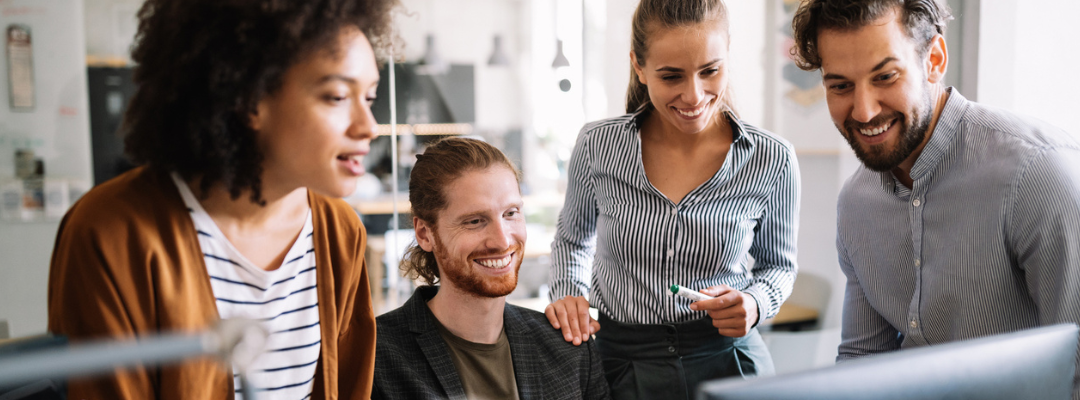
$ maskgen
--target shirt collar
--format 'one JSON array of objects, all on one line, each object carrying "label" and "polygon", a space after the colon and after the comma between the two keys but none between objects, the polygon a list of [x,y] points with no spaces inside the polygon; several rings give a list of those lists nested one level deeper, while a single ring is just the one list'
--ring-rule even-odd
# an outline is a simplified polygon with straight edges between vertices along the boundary
[{"label": "shirt collar", "polygon": [[957,131],[970,102],[951,86],[945,89],[949,95],[929,140],[914,164],[909,176],[914,180],[918,180],[926,176],[940,164],[945,155],[954,145]]}]

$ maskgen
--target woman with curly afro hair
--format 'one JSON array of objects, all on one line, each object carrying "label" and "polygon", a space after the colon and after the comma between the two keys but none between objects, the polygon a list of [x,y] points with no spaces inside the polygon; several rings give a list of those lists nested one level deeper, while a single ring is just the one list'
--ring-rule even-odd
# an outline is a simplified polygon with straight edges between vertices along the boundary
[{"label": "woman with curly afro hair", "polygon": [[165,331],[195,332],[209,328],[222,318],[256,319],[269,333],[266,352],[249,365],[230,365],[209,359],[191,360],[175,366],[119,369],[109,376],[68,381],[69,398],[112,399],[230,399],[255,391],[263,398],[369,398],[374,360],[375,326],[364,256],[367,235],[356,213],[340,199],[354,191],[356,178],[364,173],[362,160],[376,131],[370,108],[379,79],[377,60],[392,42],[391,15],[397,0],[148,0],[139,12],[139,28],[133,53],[137,91],[129,106],[124,125],[126,153],[139,167],[94,188],[70,209],[60,226],[50,268],[48,303],[50,332],[78,341],[106,338],[133,338]]}]

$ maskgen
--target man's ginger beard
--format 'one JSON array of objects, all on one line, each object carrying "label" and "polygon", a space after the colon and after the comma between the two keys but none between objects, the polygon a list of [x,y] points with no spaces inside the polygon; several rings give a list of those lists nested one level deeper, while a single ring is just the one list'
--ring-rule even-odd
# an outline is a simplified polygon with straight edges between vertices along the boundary
[{"label": "man's ginger beard", "polygon": [[[486,251],[470,253],[465,259],[454,259],[447,251],[439,235],[435,232],[433,250],[440,272],[440,280],[452,282],[454,286],[465,292],[480,297],[498,298],[508,295],[516,288],[518,272],[521,264],[521,257],[516,257],[512,260],[514,272],[497,277],[485,276],[479,273],[476,268],[485,268],[470,261],[475,258],[502,254],[506,254],[506,249],[490,249]],[[523,243],[516,243],[511,247],[511,251],[519,254],[523,247]]]}]

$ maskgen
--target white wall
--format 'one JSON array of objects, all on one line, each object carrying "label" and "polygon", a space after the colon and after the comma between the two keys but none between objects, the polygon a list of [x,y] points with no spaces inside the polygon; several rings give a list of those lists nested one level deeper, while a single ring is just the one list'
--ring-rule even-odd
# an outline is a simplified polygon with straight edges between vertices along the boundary
[{"label": "white wall", "polygon": [[49,267],[49,261],[58,224],[51,221],[46,222],[14,223],[0,223],[0,320],[8,320],[11,336],[16,337],[45,333],[47,326],[47,283]]},{"label": "white wall", "polygon": [[1075,43],[1080,36],[1080,24],[1075,19],[1080,13],[1080,2],[1073,0],[996,0],[981,2],[978,75],[978,101],[1036,117],[1080,135],[1078,112],[1080,100],[1076,93],[1080,88],[1080,76],[1075,69],[1080,63],[1080,47]]},{"label": "white wall", "polygon": [[603,51],[599,57],[592,59],[596,67],[590,69],[586,79],[596,79],[602,86],[605,93],[606,107],[602,108],[602,112],[587,115],[586,119],[591,121],[625,114],[625,95],[629,80],[630,61],[629,57],[630,47],[631,21],[638,2],[634,0],[608,0],[606,6],[606,26],[602,32],[603,41],[598,43],[598,47]]},{"label": "white wall", "polygon": [[741,118],[746,121],[758,126],[763,125],[766,103],[765,91],[766,65],[765,31],[767,6],[764,1],[730,0],[727,3],[729,14],[731,42],[730,47],[730,62],[731,86]]},{"label": "white wall", "polygon": [[[31,30],[36,107],[29,111],[11,111],[8,104],[7,63],[0,65],[0,136],[0,181],[14,177],[14,150],[28,147],[44,160],[46,179],[62,179],[87,188],[91,179],[90,144],[83,28],[82,0],[57,0],[46,2],[34,0],[0,0],[0,28],[15,23],[27,25]],[[0,319],[8,320],[13,337],[42,333],[46,330],[46,291],[49,260],[59,220],[53,218],[36,217],[28,222],[0,220]]]},{"label": "white wall", "polygon": [[143,2],[139,0],[85,0],[85,11],[86,53],[92,55],[106,57],[114,57],[118,59],[130,61],[129,50],[137,29],[137,11]]}]

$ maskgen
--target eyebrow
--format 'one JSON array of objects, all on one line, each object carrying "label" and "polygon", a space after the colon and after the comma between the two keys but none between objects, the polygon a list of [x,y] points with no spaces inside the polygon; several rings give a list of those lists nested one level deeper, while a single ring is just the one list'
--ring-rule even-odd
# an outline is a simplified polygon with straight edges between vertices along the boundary
[{"label": "eyebrow", "polygon": [[[330,82],[341,82],[351,87],[364,89],[363,88],[359,80],[345,75],[337,74],[331,74],[321,77],[310,85],[311,90],[319,90],[326,84]],[[375,79],[371,84],[370,88],[374,88],[378,87],[380,79]]]},{"label": "eyebrow", "polygon": [[332,81],[341,81],[347,84],[358,85],[358,80],[344,75],[336,74],[332,74],[321,77],[315,84],[321,84]]},{"label": "eyebrow", "polygon": [[[895,57],[889,56],[884,59],[875,66],[870,72],[874,72],[883,69],[888,63],[899,60]],[[842,75],[837,74],[833,73],[828,73],[823,76],[823,80],[827,80],[838,79],[842,80],[847,78]]]},{"label": "eyebrow", "polygon": [[458,223],[465,222],[469,220],[484,216],[485,212],[483,211],[470,211],[457,216],[453,219],[457,221]]},{"label": "eyebrow", "polygon": [[[670,67],[663,67],[656,69],[656,71],[673,72],[683,72],[682,68]],[[718,58],[701,65],[697,69],[703,69],[722,61],[722,58]]]},{"label": "eyebrow", "polygon": [[[476,217],[482,217],[491,210],[475,210],[463,213],[460,216],[456,217],[457,220],[462,221]],[[519,209],[524,208],[524,201],[519,201],[517,202],[512,202],[506,205],[504,211],[510,208],[517,208]]]}]

